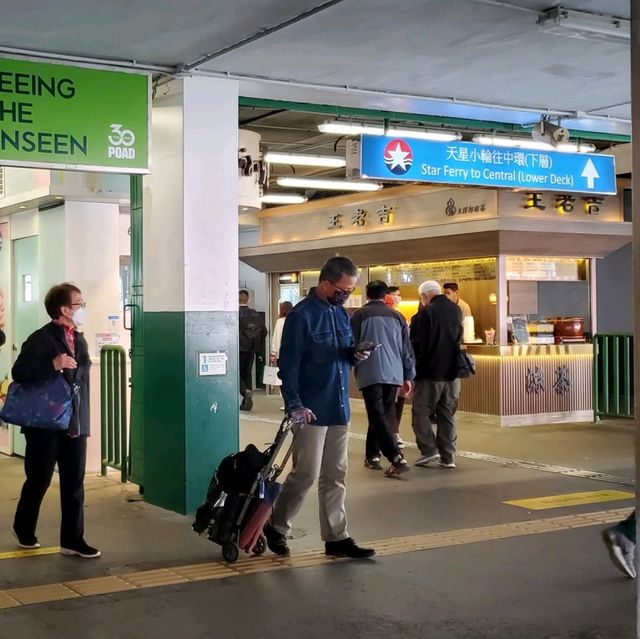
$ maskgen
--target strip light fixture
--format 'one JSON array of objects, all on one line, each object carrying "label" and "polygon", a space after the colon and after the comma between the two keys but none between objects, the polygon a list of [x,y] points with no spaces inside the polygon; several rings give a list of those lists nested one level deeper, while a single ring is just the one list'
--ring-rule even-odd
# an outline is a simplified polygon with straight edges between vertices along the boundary
[{"label": "strip light fixture", "polygon": [[275,193],[271,193],[261,196],[261,202],[265,204],[301,204],[307,202],[308,198],[302,195],[297,194]]},{"label": "strip light fixture", "polygon": [[555,7],[539,14],[537,23],[543,31],[550,33],[567,37],[594,40],[601,40],[620,43],[628,43],[630,39],[630,20],[607,15],[602,15],[581,11],[567,9],[563,7]]},{"label": "strip light fixture", "polygon": [[535,150],[543,150],[578,153],[589,153],[595,151],[595,146],[589,143],[577,142],[562,143],[557,146],[524,138],[518,138],[503,136],[475,135],[473,141],[480,144],[492,146],[507,147],[512,147]]},{"label": "strip light fixture", "polygon": [[316,167],[339,168],[346,166],[346,159],[328,155],[311,155],[271,152],[267,152],[264,157],[265,162],[272,164],[281,164],[299,166]]},{"label": "strip light fixture", "polygon": [[431,140],[436,141],[452,141],[461,139],[462,135],[458,132],[441,130],[435,130],[415,128],[408,128],[390,127],[386,129],[380,125],[347,121],[335,120],[322,123],[317,128],[324,133],[355,136],[363,134],[381,136]]},{"label": "strip light fixture", "polygon": [[279,177],[277,180],[278,185],[283,187],[304,188],[322,190],[353,191],[376,191],[383,188],[382,184],[376,182],[358,181],[336,180],[291,177]]}]

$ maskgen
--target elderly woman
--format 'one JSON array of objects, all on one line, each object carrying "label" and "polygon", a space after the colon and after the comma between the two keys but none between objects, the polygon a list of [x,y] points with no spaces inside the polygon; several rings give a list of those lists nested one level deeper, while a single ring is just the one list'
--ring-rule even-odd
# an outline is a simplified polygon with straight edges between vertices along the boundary
[{"label": "elderly woman", "polygon": [[25,470],[26,477],[14,519],[13,530],[21,548],[38,548],[40,545],[36,536],[36,529],[41,503],[50,484],[56,463],[58,467],[61,502],[61,517],[60,540],[61,554],[90,558],[100,557],[100,551],[88,545],[84,539],[84,482],[87,440],[89,433],[89,369],[91,364],[86,339],[76,330],[83,321],[85,306],[80,289],[68,282],[50,288],[45,299],[45,308],[52,321],[33,333],[24,343],[12,370],[13,381],[23,384],[41,382],[60,374],[76,392],[69,429],[64,431],[38,428],[22,428],[26,439]]}]

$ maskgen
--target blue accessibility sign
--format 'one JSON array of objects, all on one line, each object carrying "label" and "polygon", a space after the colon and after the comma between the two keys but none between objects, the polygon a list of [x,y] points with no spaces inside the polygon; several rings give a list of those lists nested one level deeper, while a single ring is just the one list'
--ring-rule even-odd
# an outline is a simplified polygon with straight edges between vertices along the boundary
[{"label": "blue accessibility sign", "polygon": [[559,191],[607,195],[616,193],[615,161],[613,156],[596,154],[570,153],[509,147],[498,147],[466,142],[442,142],[363,135],[361,142],[361,175],[366,178],[522,189]]}]

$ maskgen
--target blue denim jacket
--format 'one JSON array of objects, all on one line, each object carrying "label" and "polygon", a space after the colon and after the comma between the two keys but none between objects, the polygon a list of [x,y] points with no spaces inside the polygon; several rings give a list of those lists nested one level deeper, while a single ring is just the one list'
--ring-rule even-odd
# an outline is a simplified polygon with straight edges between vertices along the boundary
[{"label": "blue denim jacket", "polygon": [[350,418],[349,395],[349,384],[350,368],[354,361],[353,337],[347,312],[340,306],[332,306],[318,297],[312,288],[309,295],[292,309],[285,320],[278,362],[279,375],[282,380],[282,393],[288,412],[303,406],[312,410],[318,419],[314,423],[319,426],[346,425]]}]

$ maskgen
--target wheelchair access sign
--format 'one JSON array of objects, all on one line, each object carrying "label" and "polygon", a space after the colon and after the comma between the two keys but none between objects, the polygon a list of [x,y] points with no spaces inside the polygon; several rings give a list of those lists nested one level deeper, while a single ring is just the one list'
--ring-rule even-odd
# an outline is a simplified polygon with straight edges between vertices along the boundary
[{"label": "wheelchair access sign", "polygon": [[363,135],[361,142],[361,173],[364,178],[506,188],[544,190],[609,195],[616,194],[615,160],[613,156],[598,154],[568,153],[556,151],[533,150],[513,147],[497,147],[466,142],[442,142]]}]

